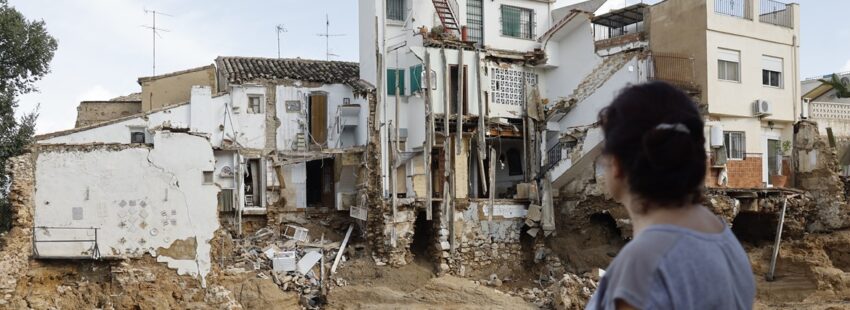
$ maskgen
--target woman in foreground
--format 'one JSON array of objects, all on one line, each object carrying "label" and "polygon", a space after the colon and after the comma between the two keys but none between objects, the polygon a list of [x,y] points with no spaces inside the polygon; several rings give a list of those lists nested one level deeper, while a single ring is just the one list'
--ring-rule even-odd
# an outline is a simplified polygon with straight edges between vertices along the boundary
[{"label": "woman in foreground", "polygon": [[626,88],[599,116],[605,139],[602,160],[608,189],[613,198],[624,205],[629,213],[634,230],[634,239],[625,246],[609,266],[586,309],[751,309],[754,301],[755,283],[747,255],[727,224],[700,204],[707,167],[703,121],[697,106],[686,94],[665,83],[655,82]]}]

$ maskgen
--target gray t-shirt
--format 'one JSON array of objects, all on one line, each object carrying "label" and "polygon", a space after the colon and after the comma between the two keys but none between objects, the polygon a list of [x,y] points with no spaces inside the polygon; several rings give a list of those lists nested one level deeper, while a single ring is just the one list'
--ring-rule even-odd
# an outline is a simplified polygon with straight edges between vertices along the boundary
[{"label": "gray t-shirt", "polygon": [[755,295],[755,284],[748,256],[727,225],[722,233],[712,234],[702,233],[672,225],[654,225],[649,227],[624,247],[607,269],[586,309],[616,309],[615,300],[620,299],[639,309],[752,309]]}]

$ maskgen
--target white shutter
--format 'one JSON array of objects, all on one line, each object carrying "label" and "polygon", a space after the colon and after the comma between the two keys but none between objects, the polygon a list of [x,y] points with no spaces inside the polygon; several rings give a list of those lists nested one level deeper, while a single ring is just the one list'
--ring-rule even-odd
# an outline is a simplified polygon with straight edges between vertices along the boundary
[{"label": "white shutter", "polygon": [[783,72],[782,68],[783,66],[783,60],[780,58],[768,56],[763,56],[762,59],[763,69],[766,70],[777,72]]},{"label": "white shutter", "polygon": [[740,62],[740,52],[738,51],[729,50],[723,49],[719,49],[718,52],[718,59],[720,60],[738,63]]}]

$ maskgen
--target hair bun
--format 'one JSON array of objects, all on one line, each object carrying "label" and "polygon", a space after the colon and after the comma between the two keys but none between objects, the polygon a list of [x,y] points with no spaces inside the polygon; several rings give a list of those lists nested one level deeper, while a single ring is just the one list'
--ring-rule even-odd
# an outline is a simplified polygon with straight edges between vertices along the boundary
[{"label": "hair bun", "polygon": [[645,156],[652,168],[657,171],[662,171],[679,168],[693,157],[693,152],[695,151],[694,142],[687,128],[680,124],[676,124],[685,130],[674,129],[667,127],[663,128],[657,127],[647,132],[643,137],[642,145]]}]

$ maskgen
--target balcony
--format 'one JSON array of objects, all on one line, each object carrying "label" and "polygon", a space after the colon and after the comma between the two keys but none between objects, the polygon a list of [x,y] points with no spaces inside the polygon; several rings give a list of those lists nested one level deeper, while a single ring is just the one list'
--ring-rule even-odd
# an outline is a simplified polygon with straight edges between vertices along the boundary
[{"label": "balcony", "polygon": [[751,4],[752,0],[714,0],[715,8],[715,13],[746,19],[752,19],[752,8]]},{"label": "balcony", "polygon": [[774,0],[714,0],[714,11],[718,14],[735,17],[748,20],[753,20],[753,8],[757,1],[759,9],[759,22],[790,28],[794,28],[794,11],[789,4]]},{"label": "balcony", "polygon": [[619,51],[642,47],[642,43],[646,43],[646,37],[644,21],[645,10],[650,6],[640,3],[595,17],[592,21],[593,27],[594,38],[597,51],[610,49],[619,47]]},{"label": "balcony", "polygon": [[794,28],[794,15],[790,5],[780,2],[772,0],[760,0],[760,5],[759,22],[766,23],[789,28]]},{"label": "balcony", "polygon": [[682,55],[667,53],[651,53],[651,67],[649,71],[649,79],[654,80],[667,82],[691,93],[699,93],[700,87],[696,80],[695,68],[695,62],[694,58]]}]

